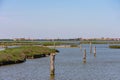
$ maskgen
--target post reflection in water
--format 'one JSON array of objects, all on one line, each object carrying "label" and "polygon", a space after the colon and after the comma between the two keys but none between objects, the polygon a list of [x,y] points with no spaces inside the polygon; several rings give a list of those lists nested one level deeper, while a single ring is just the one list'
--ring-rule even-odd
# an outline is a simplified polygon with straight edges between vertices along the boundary
[{"label": "post reflection in water", "polygon": [[55,80],[55,75],[50,75],[50,80]]}]

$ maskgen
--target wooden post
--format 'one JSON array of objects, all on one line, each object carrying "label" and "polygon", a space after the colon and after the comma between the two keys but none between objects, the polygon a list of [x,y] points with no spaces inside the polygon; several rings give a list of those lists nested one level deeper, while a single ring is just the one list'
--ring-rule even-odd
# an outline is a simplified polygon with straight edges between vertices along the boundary
[{"label": "wooden post", "polygon": [[90,53],[92,53],[92,43],[90,41]]},{"label": "wooden post", "polygon": [[55,60],[55,53],[51,53],[50,56],[50,74],[51,76],[55,75],[55,64],[54,66]]},{"label": "wooden post", "polygon": [[86,49],[84,49],[83,59],[83,63],[86,63]]},{"label": "wooden post", "polygon": [[94,48],[94,57],[96,57],[96,45]]}]

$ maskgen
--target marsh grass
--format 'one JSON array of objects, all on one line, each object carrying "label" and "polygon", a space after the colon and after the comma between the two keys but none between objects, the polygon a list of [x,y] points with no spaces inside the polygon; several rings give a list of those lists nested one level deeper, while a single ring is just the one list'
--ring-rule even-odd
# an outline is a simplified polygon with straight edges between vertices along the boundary
[{"label": "marsh grass", "polygon": [[33,46],[20,46],[22,47],[8,48],[4,50],[0,51],[0,65],[8,64],[15,63],[23,62],[27,59],[25,58],[36,58],[45,57],[46,55],[50,55],[50,53],[54,53],[59,52],[57,50],[48,48],[47,47]]},{"label": "marsh grass", "polygon": [[120,49],[120,45],[109,45],[109,48]]}]

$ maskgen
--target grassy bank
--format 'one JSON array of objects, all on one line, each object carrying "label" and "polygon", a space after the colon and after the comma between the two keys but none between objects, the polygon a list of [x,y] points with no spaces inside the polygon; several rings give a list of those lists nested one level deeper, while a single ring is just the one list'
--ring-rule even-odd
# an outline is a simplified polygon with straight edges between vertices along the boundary
[{"label": "grassy bank", "polygon": [[90,42],[93,44],[120,44],[120,41],[97,41],[93,40],[91,41],[1,41],[0,44],[1,47],[14,46],[20,46],[33,45],[39,45],[46,46],[50,46],[57,45],[55,46],[64,45],[73,45],[86,44],[90,44]]},{"label": "grassy bank", "polygon": [[8,48],[2,51],[0,51],[0,65],[4,65],[9,64],[18,63],[26,61],[27,58],[35,58],[46,57],[44,56],[51,54],[49,53],[54,53],[59,52],[57,50],[48,48],[46,47],[32,46],[23,46],[19,47],[13,48]]},{"label": "grassy bank", "polygon": [[60,45],[64,43],[60,42],[54,41],[56,42],[50,41],[46,42],[42,41],[44,42],[38,41],[7,41],[9,42],[5,41],[4,42],[0,42],[0,46],[4,46],[2,45],[7,46],[16,46],[21,45],[19,46],[32,45],[40,45],[47,46],[51,46],[55,44],[56,45]]},{"label": "grassy bank", "polygon": [[109,48],[120,49],[120,45],[110,45]]}]

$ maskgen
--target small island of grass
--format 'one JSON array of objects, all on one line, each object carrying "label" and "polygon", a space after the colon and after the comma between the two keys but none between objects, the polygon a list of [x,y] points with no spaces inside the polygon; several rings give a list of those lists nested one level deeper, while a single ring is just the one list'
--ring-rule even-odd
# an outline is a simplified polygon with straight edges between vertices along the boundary
[{"label": "small island of grass", "polygon": [[46,47],[34,46],[20,46],[22,47],[8,48],[4,50],[0,51],[0,66],[3,65],[12,64],[24,62],[26,61],[26,59],[30,58],[34,59],[32,58],[37,58],[44,57],[51,54],[52,53],[54,53],[59,52],[55,49],[51,49]]},{"label": "small island of grass", "polygon": [[109,45],[109,48],[120,49],[120,45]]}]

